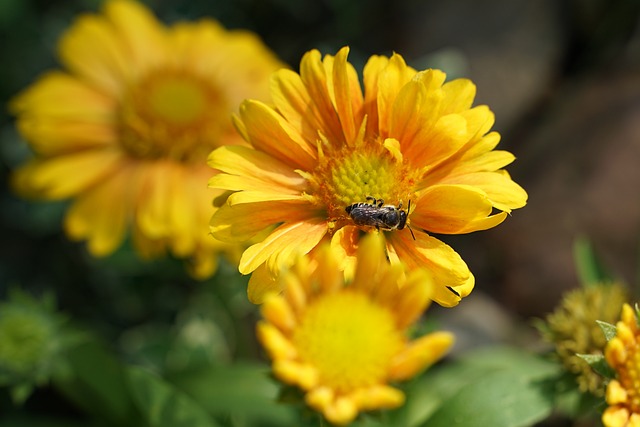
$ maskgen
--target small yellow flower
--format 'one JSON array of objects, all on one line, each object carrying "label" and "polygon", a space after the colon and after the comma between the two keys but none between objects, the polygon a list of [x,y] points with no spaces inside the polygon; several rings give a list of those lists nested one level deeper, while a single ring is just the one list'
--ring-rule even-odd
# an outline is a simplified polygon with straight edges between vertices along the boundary
[{"label": "small yellow flower", "polygon": [[47,200],[74,199],[65,219],[66,232],[73,239],[88,241],[88,249],[95,256],[109,255],[120,245],[129,230],[140,253],[148,257],[159,256],[168,250],[178,257],[190,258],[194,276],[207,278],[216,268],[216,253],[222,250],[239,252],[241,248],[216,241],[208,233],[208,222],[214,211],[210,201],[224,192],[206,188],[210,170],[206,164],[207,155],[215,147],[243,142],[233,127],[230,116],[240,101],[248,97],[268,98],[268,75],[282,66],[254,34],[242,31],[227,31],[216,22],[208,19],[165,27],[142,4],[126,0],[111,0],[105,3],[103,13],[82,15],[64,34],[59,45],[59,56],[66,70],[48,72],[11,103],[20,132],[34,150],[36,157],[17,171],[13,181],[21,194]]},{"label": "small yellow flower", "polygon": [[264,320],[257,324],[258,337],[273,361],[273,374],[282,382],[299,387],[304,391],[306,404],[324,415],[327,420],[336,424],[348,424],[362,411],[402,406],[405,398],[401,391],[391,386],[389,382],[409,379],[441,358],[453,344],[453,336],[446,332],[435,332],[410,342],[407,337],[407,329],[414,324],[430,303],[434,286],[427,271],[419,269],[408,271],[400,264],[390,264],[386,259],[383,239],[376,234],[361,240],[356,256],[357,260],[353,281],[345,282],[344,275],[339,268],[339,260],[326,244],[321,246],[313,257],[301,258],[289,269],[278,277],[285,292],[268,294],[261,308]]},{"label": "small yellow flower", "polygon": [[[401,55],[371,57],[364,68],[364,93],[356,71],[347,60],[348,48],[343,48],[334,56],[328,55],[323,58],[314,49],[303,56],[299,73],[282,69],[273,75],[271,87],[272,106],[252,99],[242,103],[235,125],[252,147],[222,147],[211,153],[209,164],[219,172],[210,181],[211,187],[235,192],[211,219],[212,234],[223,241],[247,240],[261,231],[277,225],[264,240],[249,247],[242,256],[238,269],[244,274],[253,273],[249,285],[249,298],[259,304],[268,290],[273,290],[279,270],[291,262],[290,256],[294,251],[311,252],[322,240],[330,240],[332,249],[339,257],[340,268],[349,276],[353,273],[356,249],[362,232],[384,231],[388,255],[393,263],[403,261],[409,268],[429,268],[437,285],[433,293],[434,300],[445,306],[454,306],[473,289],[474,279],[466,264],[453,249],[428,233],[458,234],[491,228],[502,222],[511,210],[526,205],[527,194],[502,168],[515,160],[511,153],[493,150],[500,138],[498,133],[489,131],[495,119],[487,106],[472,107],[476,87],[467,79],[459,79],[445,83],[445,74],[437,70],[417,71],[406,65]],[[358,203],[366,204],[353,210]]]},{"label": "small yellow flower", "polygon": [[607,386],[606,395],[606,401],[609,406],[603,414],[602,421],[605,427],[640,427],[640,330],[637,317],[630,305],[626,304],[622,307],[621,320],[616,323],[616,336],[607,343],[605,350],[605,357],[608,364],[616,371],[617,379],[611,380]]}]

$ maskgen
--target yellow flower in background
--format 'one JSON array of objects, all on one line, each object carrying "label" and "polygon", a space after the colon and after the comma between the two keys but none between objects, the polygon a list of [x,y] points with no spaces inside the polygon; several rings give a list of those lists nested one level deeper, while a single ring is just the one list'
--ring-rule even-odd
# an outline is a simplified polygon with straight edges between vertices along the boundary
[{"label": "yellow flower in background", "polygon": [[602,421],[605,427],[640,427],[640,329],[638,325],[638,319],[634,310],[628,304],[624,304],[621,315],[621,320],[616,323],[616,336],[607,343],[605,350],[605,356],[607,363],[616,371],[617,379],[611,380],[607,386],[606,393],[606,401],[609,406],[602,415]]},{"label": "yellow flower in background", "polygon": [[210,171],[206,164],[207,155],[215,147],[243,142],[233,127],[230,116],[240,102],[247,97],[268,98],[268,76],[282,65],[254,34],[244,31],[227,31],[216,22],[208,19],[165,27],[141,4],[125,0],[112,0],[105,3],[103,13],[82,15],[63,36],[59,45],[59,55],[66,70],[49,72],[16,98],[11,104],[20,132],[34,150],[36,157],[16,172],[15,185],[21,194],[47,200],[74,199],[65,219],[65,230],[72,239],[87,240],[89,251],[96,256],[105,256],[116,250],[130,230],[139,253],[148,257],[160,256],[166,251],[191,261],[192,273],[197,277],[208,277],[216,269],[216,256],[219,251],[240,252],[240,247],[216,241],[209,235],[208,222],[214,211],[210,201],[224,192],[207,188]]},{"label": "yellow flower in background", "polygon": [[491,228],[502,222],[511,210],[526,205],[527,194],[502,168],[515,160],[511,153],[493,150],[500,138],[498,133],[489,131],[495,121],[492,112],[485,106],[472,107],[476,88],[469,80],[459,79],[445,83],[445,74],[437,70],[417,71],[406,65],[401,55],[371,57],[364,68],[364,93],[356,71],[347,60],[348,48],[343,48],[334,56],[322,57],[314,49],[303,56],[299,74],[289,70],[279,70],[273,77],[271,87],[273,107],[256,100],[242,102],[236,124],[240,132],[252,146],[221,147],[210,155],[209,164],[219,172],[210,181],[211,187],[235,192],[212,218],[211,229],[214,236],[225,241],[247,240],[261,231],[277,225],[264,240],[248,248],[241,258],[239,269],[242,274],[253,273],[249,285],[249,299],[260,304],[266,292],[278,288],[275,278],[282,267],[288,264],[294,251],[311,252],[322,240],[329,240],[348,278],[354,270],[356,249],[362,232],[384,230],[387,252],[393,264],[401,260],[410,268],[428,268],[437,284],[432,297],[441,305],[453,306],[472,291],[474,279],[466,264],[453,249],[428,233],[458,234]]},{"label": "yellow flower in background", "polygon": [[406,270],[402,264],[387,263],[383,237],[372,235],[361,240],[357,254],[353,282],[345,282],[344,275],[339,268],[339,259],[326,243],[311,257],[302,257],[278,277],[285,292],[268,294],[261,308],[264,320],[258,323],[257,330],[259,339],[273,361],[273,373],[282,382],[299,387],[304,391],[306,404],[324,415],[327,420],[336,424],[348,424],[362,411],[398,407],[404,403],[404,394],[388,382],[408,380],[444,356],[453,343],[453,336],[446,332],[435,332],[409,342],[407,331],[417,320],[430,303],[434,285],[427,272],[420,269]]},{"label": "yellow flower in background", "polygon": [[601,355],[606,343],[606,339],[596,320],[612,324],[618,319],[621,308],[628,299],[628,292],[625,286],[620,283],[601,282],[567,292],[553,312],[546,317],[545,322],[539,323],[540,330],[546,341],[554,344],[556,352],[565,369],[575,375],[578,387],[583,392],[588,392],[601,397],[604,393],[604,378],[593,370],[589,364],[579,355]]}]

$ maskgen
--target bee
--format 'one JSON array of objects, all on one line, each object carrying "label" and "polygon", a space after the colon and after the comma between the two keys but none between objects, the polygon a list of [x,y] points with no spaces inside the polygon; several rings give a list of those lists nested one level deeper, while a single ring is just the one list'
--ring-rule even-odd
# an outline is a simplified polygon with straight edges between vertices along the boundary
[{"label": "bee", "polygon": [[345,209],[347,213],[356,225],[361,226],[369,226],[374,227],[379,230],[403,230],[405,226],[409,229],[414,240],[415,236],[411,228],[407,223],[408,212],[410,211],[411,200],[406,211],[402,208],[402,201],[398,206],[390,205],[385,205],[383,199],[376,199],[368,195],[366,199],[372,203],[356,203],[346,207]]}]

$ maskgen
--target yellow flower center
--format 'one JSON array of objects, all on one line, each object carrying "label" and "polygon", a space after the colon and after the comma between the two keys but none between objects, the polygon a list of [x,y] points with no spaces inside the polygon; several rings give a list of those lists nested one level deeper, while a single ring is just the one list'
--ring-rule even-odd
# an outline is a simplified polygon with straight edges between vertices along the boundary
[{"label": "yellow flower center", "polygon": [[312,303],[304,313],[293,335],[293,341],[303,360],[316,368],[320,376],[320,382],[339,392],[345,392],[385,381],[390,360],[403,346],[403,337],[396,328],[395,319],[389,310],[373,302],[365,295],[348,289],[337,293],[324,295]]},{"label": "yellow flower center", "polygon": [[355,148],[349,147],[321,158],[318,168],[314,171],[312,183],[317,187],[315,193],[319,196],[319,200],[327,209],[330,218],[334,220],[345,216],[345,208],[355,203],[362,203],[367,202],[367,197],[372,197],[378,200],[384,200],[385,204],[392,204],[396,206],[401,202],[406,207],[415,183],[414,174],[404,165],[376,143],[372,143]]},{"label": "yellow flower center", "polygon": [[130,86],[123,97],[119,114],[121,145],[132,157],[149,159],[166,158],[184,162],[202,161],[218,142],[222,134],[230,128],[229,109],[222,93],[209,82],[192,74],[176,70],[160,70],[149,74]]}]

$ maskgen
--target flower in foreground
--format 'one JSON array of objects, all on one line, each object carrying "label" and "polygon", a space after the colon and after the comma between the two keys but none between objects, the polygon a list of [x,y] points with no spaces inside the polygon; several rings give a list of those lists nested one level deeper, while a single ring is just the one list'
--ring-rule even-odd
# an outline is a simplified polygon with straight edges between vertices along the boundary
[{"label": "flower in foreground", "polygon": [[[409,268],[428,268],[437,284],[432,297],[441,305],[453,306],[472,291],[474,279],[466,264],[453,249],[428,233],[458,234],[491,228],[502,222],[511,210],[526,205],[527,194],[502,168],[515,160],[511,153],[493,150],[500,138],[498,133],[489,131],[495,121],[492,112],[485,106],[472,107],[476,88],[469,80],[459,79],[445,83],[445,74],[437,70],[417,71],[406,65],[401,55],[371,57],[364,68],[363,93],[356,71],[347,60],[348,48],[343,48],[334,56],[322,57],[315,49],[303,56],[299,74],[289,70],[280,70],[273,75],[271,86],[272,106],[253,99],[242,102],[235,124],[250,146],[222,147],[210,154],[209,165],[218,171],[209,186],[234,192],[212,218],[211,229],[214,236],[224,241],[245,240],[266,229],[271,230],[264,240],[251,246],[243,253],[239,266],[241,274],[253,273],[249,285],[249,299],[260,304],[265,293],[277,286],[275,279],[281,268],[289,263],[293,251],[312,252],[323,240],[329,240],[346,275],[352,274],[355,262],[354,256],[362,232],[383,232],[389,257],[394,264],[402,260]],[[364,221],[346,208],[358,203],[369,203],[364,208],[370,215]],[[383,221],[378,228],[372,221],[372,215]],[[381,218],[385,210],[397,218]]]},{"label": "flower in foreground", "polygon": [[616,325],[616,336],[610,339],[605,348],[605,358],[610,367],[615,370],[617,379],[611,380],[607,386],[606,393],[606,400],[609,407],[603,412],[602,421],[605,427],[640,427],[640,330],[637,315],[629,304],[624,304],[622,309],[621,318]]},{"label": "flower in foreground", "polygon": [[383,239],[376,234],[363,239],[357,252],[357,260],[353,281],[347,283],[339,267],[339,260],[326,244],[322,245],[313,257],[300,257],[294,265],[278,276],[284,290],[281,294],[273,292],[268,294],[261,308],[264,320],[258,323],[257,330],[259,339],[273,361],[273,373],[282,382],[299,387],[305,394],[305,402],[334,424],[348,424],[362,411],[398,407],[404,403],[404,394],[388,383],[411,378],[441,358],[453,344],[453,336],[446,332],[435,332],[409,342],[406,330],[413,325],[428,306],[434,286],[427,272],[419,269],[408,271],[400,264],[390,264],[386,259]]},{"label": "flower in foreground", "polygon": [[579,288],[568,292],[554,312],[547,316],[544,323],[540,323],[540,329],[544,338],[555,345],[555,350],[566,370],[575,375],[579,389],[583,392],[588,392],[600,396],[604,394],[604,378],[593,370],[581,355],[602,355],[602,350],[606,344],[606,339],[596,321],[614,323],[618,317],[623,305],[628,298],[628,294],[625,287],[619,283],[609,283],[605,282]]},{"label": "flower in foreground", "polygon": [[20,194],[46,200],[74,199],[65,219],[66,233],[75,240],[87,240],[89,251],[95,256],[105,256],[117,249],[129,231],[140,254],[147,257],[159,256],[168,250],[176,256],[190,259],[193,274],[200,278],[214,273],[218,251],[240,252],[240,248],[217,241],[208,234],[208,223],[213,211],[211,200],[223,193],[206,188],[210,170],[206,164],[207,155],[215,147],[243,142],[232,125],[230,116],[240,101],[248,97],[268,98],[268,75],[282,66],[254,34],[242,31],[226,31],[218,23],[208,19],[165,27],[142,4],[125,0],[112,0],[105,3],[103,13],[82,15],[64,34],[59,44],[59,56],[66,70],[48,72],[11,103],[20,132],[33,148],[36,157],[17,171],[14,181]]}]

